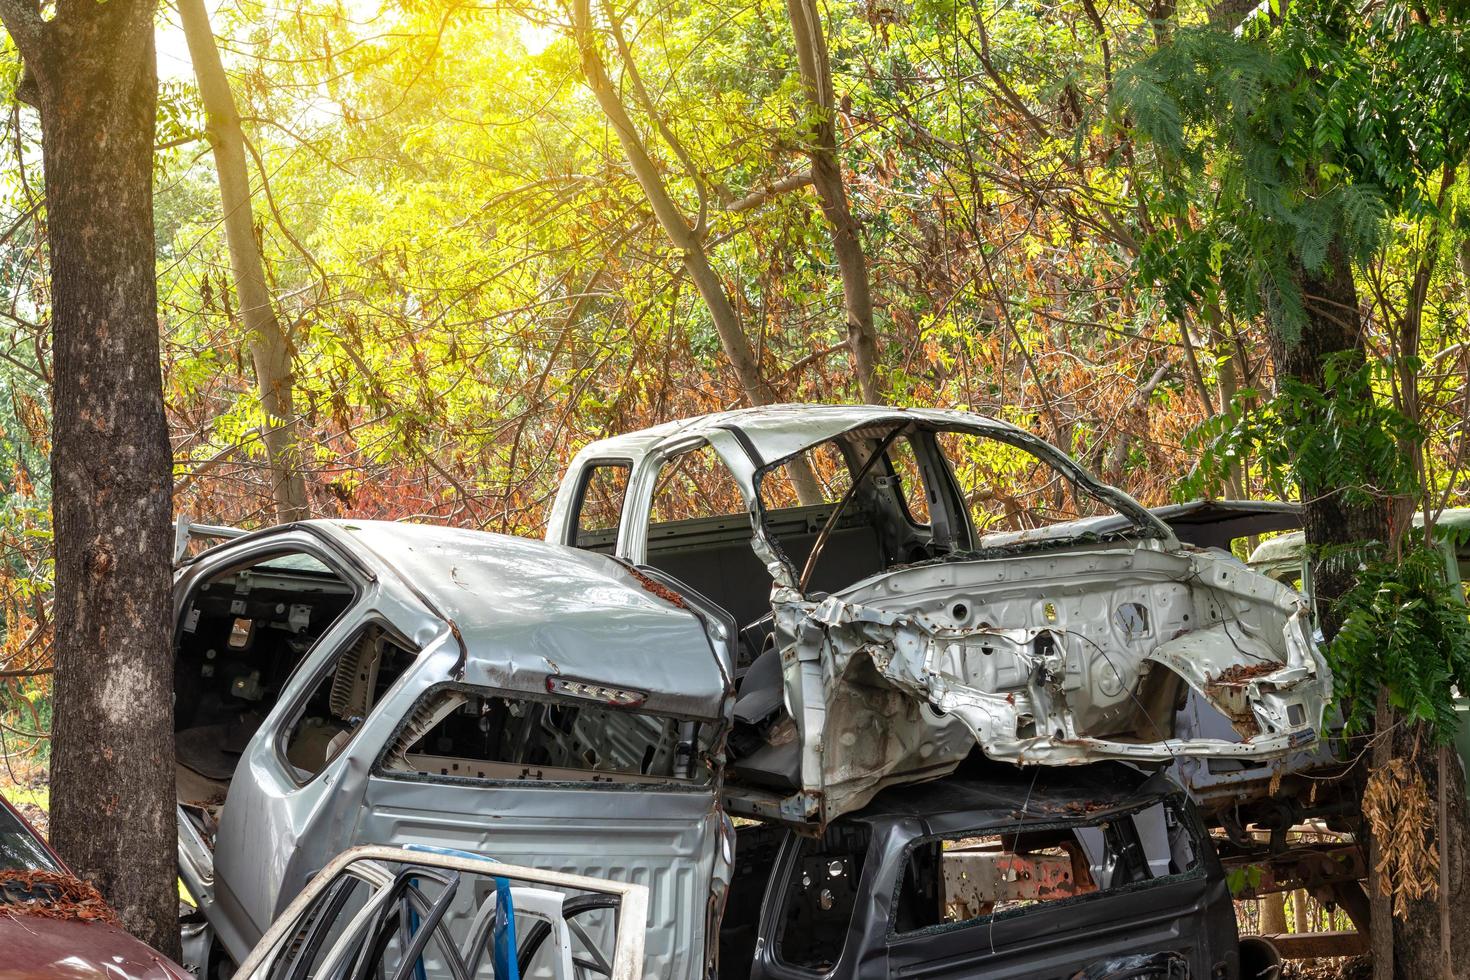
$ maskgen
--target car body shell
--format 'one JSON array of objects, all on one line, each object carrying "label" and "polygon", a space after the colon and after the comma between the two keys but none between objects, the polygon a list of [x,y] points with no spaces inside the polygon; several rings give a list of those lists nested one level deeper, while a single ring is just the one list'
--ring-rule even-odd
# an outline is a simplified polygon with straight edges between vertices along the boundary
[{"label": "car body shell", "polygon": [[[886,784],[950,771],[978,741],[988,757],[1024,763],[1076,765],[1109,758],[1159,765],[1182,759],[1275,760],[1295,754],[1316,740],[1331,693],[1331,674],[1311,637],[1308,610],[1300,594],[1214,550],[1182,547],[1171,527],[1120,490],[1102,484],[1055,447],[1010,424],[961,411],[854,406],[780,405],[718,413],[592,442],[569,465],[548,520],[547,541],[577,544],[578,512],[592,471],[611,464],[629,467],[626,496],[611,552],[635,565],[649,563],[652,501],[660,473],[670,461],[707,444],[719,456],[745,501],[752,548],[769,574],[775,635],[783,656],[784,696],[802,744],[801,785],[797,793],[767,799],[753,793],[727,800],[733,812],[764,818],[817,824],[858,807]],[[818,599],[801,591],[799,570],[772,531],[759,488],[763,473],[821,442],[853,434],[861,438],[905,425],[913,431],[965,432],[1022,449],[1115,511],[1111,516],[1022,532],[968,536],[975,553],[891,568]],[[1109,703],[1093,714],[1124,711],[1141,676],[1158,667],[1180,676],[1202,705],[1197,721],[1155,740],[1092,738],[1077,711],[1047,710],[1047,702],[1065,693]],[[1087,633],[1099,611],[1138,598],[1162,613],[1157,640],[1094,651],[1100,640],[1074,637],[1064,657],[1041,658],[1030,649],[1039,633]],[[1067,675],[1054,687],[977,677],[975,648],[1004,648],[1016,669]],[[947,617],[948,600],[973,601],[1002,592],[994,611],[1021,624],[1005,630]],[[1004,561],[1008,549],[1044,549],[1065,536],[1097,544]],[[875,664],[889,689],[843,684],[841,677]],[[1043,579],[1063,594],[1046,602],[1050,622],[1038,616]],[[900,691],[925,709],[909,719],[889,692]],[[946,463],[935,472],[958,495]],[[1092,590],[1080,601],[1067,598],[1079,587]],[[1036,734],[1021,734],[1034,715]]]},{"label": "car body shell", "polygon": [[[311,554],[344,576],[356,591],[353,603],[309,651],[241,755],[212,844],[180,809],[180,874],[230,958],[239,963],[288,902],[337,854],[359,844],[416,843],[492,855],[503,861],[605,878],[662,883],[653,892],[647,957],[649,976],[695,976],[703,963],[708,905],[727,875],[729,820],[718,810],[716,786],[639,786],[547,781],[500,782],[384,772],[383,757],[426,692],[451,684],[546,697],[548,678],[565,675],[646,692],[645,708],[723,726],[729,711],[728,657],[712,639],[697,609],[661,598],[616,560],[520,538],[408,524],[322,521],[283,526],[234,539],[189,561],[177,577],[179,612],[194,586],[224,571],[284,551]],[[281,748],[294,714],[347,638],[367,622],[383,622],[416,655],[412,665],[374,707],[345,748],[309,780],[293,769]],[[568,840],[595,841],[595,846],[569,847]]]}]

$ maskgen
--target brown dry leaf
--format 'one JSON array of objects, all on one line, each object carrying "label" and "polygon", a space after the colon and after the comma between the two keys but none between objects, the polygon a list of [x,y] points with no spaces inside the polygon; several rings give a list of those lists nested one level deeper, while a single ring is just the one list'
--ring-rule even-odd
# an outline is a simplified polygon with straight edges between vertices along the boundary
[{"label": "brown dry leaf", "polygon": [[1426,784],[1413,763],[1417,750],[1407,758],[1395,758],[1370,774],[1363,798],[1363,812],[1379,845],[1378,884],[1381,894],[1393,896],[1394,915],[1406,916],[1408,901],[1436,897],[1438,888],[1438,854],[1432,832],[1435,808]]},{"label": "brown dry leaf", "polygon": [[[99,921],[109,925],[120,927],[120,922],[116,913],[105,901],[93,885],[70,875],[41,870],[0,872],[0,913],[56,919]],[[51,894],[36,895],[34,900],[13,900],[9,895],[15,890],[30,893],[35,893],[40,888]],[[10,889],[12,883],[19,889]]]}]

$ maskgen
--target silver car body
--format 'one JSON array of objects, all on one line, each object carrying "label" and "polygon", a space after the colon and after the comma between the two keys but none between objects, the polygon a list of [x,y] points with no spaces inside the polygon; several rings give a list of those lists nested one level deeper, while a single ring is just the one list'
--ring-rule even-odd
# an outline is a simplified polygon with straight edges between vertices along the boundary
[{"label": "silver car body", "polygon": [[[1182,757],[1273,759],[1316,740],[1332,678],[1310,635],[1308,612],[1298,593],[1218,552],[1182,547],[1168,527],[1122,491],[1102,484],[1053,446],[1007,423],[960,411],[854,406],[785,405],[718,413],[595,442],[581,451],[569,467],[549,520],[548,541],[575,544],[579,500],[591,469],[612,463],[630,468],[614,553],[634,564],[649,563],[650,507],[660,472],[670,461],[708,444],[727,467],[746,504],[752,546],[768,574],[785,701],[801,745],[800,790],[786,794],[729,784],[726,796],[731,811],[796,822],[822,823],[861,806],[883,786],[949,772],[978,744],[991,759],[1065,766],[1109,758],[1158,764]],[[894,431],[966,433],[1021,449],[1112,510],[1121,532],[1056,538],[1044,531],[982,536],[970,528],[968,552],[886,569],[816,598],[799,589],[800,572],[771,533],[758,485],[765,472],[828,440],[845,440],[859,460]],[[1236,729],[1234,737],[1183,737],[1171,724],[1180,681],[1198,693]],[[1130,632],[1117,624],[1114,611],[1126,603],[1146,609],[1145,625]]]},{"label": "silver car body", "polygon": [[[472,852],[505,862],[650,886],[646,976],[696,976],[704,973],[708,916],[729,877],[733,827],[718,806],[718,771],[699,784],[526,769],[485,776],[408,770],[402,752],[434,717],[459,705],[456,692],[494,692],[541,701],[589,696],[605,703],[627,690],[642,696],[640,710],[707,725],[710,752],[716,755],[730,712],[729,654],[697,608],[650,591],[648,582],[615,560],[521,538],[411,524],[315,521],[250,534],[204,552],[183,566],[176,584],[181,650],[187,646],[195,600],[206,583],[227,582],[236,597],[290,580],[290,567],[260,563],[282,553],[329,568],[352,591],[351,603],[310,646],[241,753],[221,809],[188,804],[182,776],[198,781],[181,763],[179,869],[207,922],[194,926],[195,947],[205,948],[210,930],[239,963],[273,920],[334,855],[359,844],[423,844]],[[294,766],[283,747],[311,690],[339,661],[343,648],[366,624],[383,629],[413,658],[337,752],[313,775]],[[212,671],[220,652],[211,646],[200,670]],[[227,576],[249,565],[249,580]],[[255,682],[237,677],[237,690]]]}]

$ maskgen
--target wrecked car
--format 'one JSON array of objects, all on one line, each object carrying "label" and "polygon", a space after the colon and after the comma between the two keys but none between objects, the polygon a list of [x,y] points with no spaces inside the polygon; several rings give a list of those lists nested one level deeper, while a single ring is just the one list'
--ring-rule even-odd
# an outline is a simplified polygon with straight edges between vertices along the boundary
[{"label": "wrecked car", "polygon": [[1257,977],[1259,971],[1242,971],[1242,958],[1259,966],[1262,951],[1238,944],[1233,902],[1208,836],[1184,793],[1171,781],[1110,762],[1072,770],[974,764],[934,782],[886,790],[861,810],[832,822],[817,838],[774,824],[753,824],[737,830],[734,873],[720,934],[719,980],[772,980],[805,976],[1063,979]]},{"label": "wrecked car", "polygon": [[[732,620],[736,698],[725,799],[732,813],[817,826],[860,807],[884,786],[936,777],[952,770],[977,746],[992,760],[1071,766],[1109,758],[1156,765],[1182,758],[1261,760],[1283,757],[1316,741],[1331,688],[1331,674],[1313,642],[1307,607],[1297,592],[1212,550],[1183,547],[1172,528],[1121,491],[1103,484],[1054,447],[1014,426],[967,412],[870,406],[772,406],[715,414],[594,442],[574,457],[554,503],[547,540],[614,556],[697,591]],[[1231,735],[1180,729],[1176,710],[1192,692]],[[1019,484],[1042,488],[1026,501],[1016,495]]]},{"label": "wrecked car", "polygon": [[470,852],[517,865],[650,885],[644,975],[690,978],[704,974],[730,868],[734,827],[719,805],[723,741],[734,701],[730,659],[718,611],[613,559],[522,538],[412,524],[314,520],[238,536],[196,555],[182,554],[176,585],[176,747],[180,875],[196,907],[182,922],[186,964],[211,977],[230,974],[289,903],[336,855],[358,844],[411,843]]}]

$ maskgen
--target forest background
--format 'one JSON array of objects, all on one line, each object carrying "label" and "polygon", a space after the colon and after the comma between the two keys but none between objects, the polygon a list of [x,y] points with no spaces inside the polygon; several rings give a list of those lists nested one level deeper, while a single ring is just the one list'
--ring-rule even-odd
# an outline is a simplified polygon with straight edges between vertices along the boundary
[{"label": "forest background", "polygon": [[[183,1],[156,9],[160,77],[152,155],[158,325],[175,513],[248,528],[308,516],[429,520],[535,536],[566,459],[593,438],[701,412],[776,401],[956,406],[1005,419],[1046,437],[1149,505],[1200,495],[1309,500],[1308,537],[1336,513],[1338,544],[1372,539],[1397,550],[1411,511],[1470,503],[1466,438],[1470,407],[1469,47],[1457,3],[921,0],[474,4],[448,1]],[[7,38],[0,64],[0,572],[0,721],[8,765],[44,765],[51,719],[54,615],[52,282],[35,81]],[[1023,456],[1000,451],[975,461],[997,520],[1053,520],[1062,505]],[[1401,683],[1390,706],[1421,722],[1442,718],[1466,653],[1433,678]],[[1349,592],[1360,565],[1324,565],[1328,597]],[[1357,691],[1393,686],[1381,666],[1362,663]]]}]

